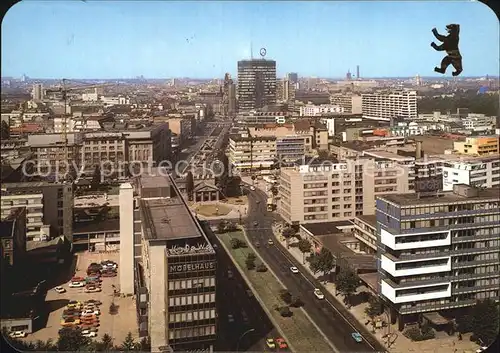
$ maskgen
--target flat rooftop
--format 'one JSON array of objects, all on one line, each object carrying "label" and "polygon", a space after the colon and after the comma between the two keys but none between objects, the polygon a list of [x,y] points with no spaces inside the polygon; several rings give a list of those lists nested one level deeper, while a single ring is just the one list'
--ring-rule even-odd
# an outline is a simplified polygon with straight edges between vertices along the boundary
[{"label": "flat rooftop", "polygon": [[500,187],[495,188],[481,189],[477,190],[477,196],[464,196],[457,194],[452,191],[442,193],[437,196],[437,194],[419,198],[418,194],[392,194],[379,196],[379,198],[398,205],[402,206],[444,204],[468,201],[493,200],[500,200]]},{"label": "flat rooftop", "polygon": [[140,201],[143,224],[146,230],[145,236],[146,240],[173,240],[193,238],[197,238],[203,236],[196,224],[189,209],[185,205],[179,197],[172,198],[144,199]]},{"label": "flat rooftop", "polygon": [[376,216],[374,215],[361,215],[356,217],[365,223],[370,225],[374,227],[376,227],[377,223]]},{"label": "flat rooftop", "polygon": [[354,225],[349,221],[337,221],[335,222],[326,222],[316,223],[304,224],[300,226],[302,227],[313,235],[316,236],[329,235],[338,233],[342,233],[341,227],[351,227]]}]

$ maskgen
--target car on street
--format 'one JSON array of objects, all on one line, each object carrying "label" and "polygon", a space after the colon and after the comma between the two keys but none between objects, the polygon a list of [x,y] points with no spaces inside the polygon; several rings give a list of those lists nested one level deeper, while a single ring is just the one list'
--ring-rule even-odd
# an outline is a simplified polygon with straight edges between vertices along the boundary
[{"label": "car on street", "polygon": [[56,291],[56,292],[61,294],[66,292],[65,288],[62,287],[62,286],[58,286],[53,289]]},{"label": "car on street", "polygon": [[111,270],[107,270],[102,272],[102,277],[116,277],[117,275],[116,271]]},{"label": "car on street", "polygon": [[275,341],[278,345],[279,349],[287,349],[288,347],[288,346],[286,342],[283,338],[276,338]]},{"label": "car on street", "polygon": [[290,266],[290,271],[295,274],[298,274],[299,272],[298,268],[294,266],[292,266],[291,268]]},{"label": "car on street", "polygon": [[476,353],[480,353],[484,352],[489,348],[485,346],[482,346],[476,350]]},{"label": "car on street", "polygon": [[266,344],[268,348],[273,349],[277,348],[276,347],[276,345],[273,338],[267,338],[266,340]]},{"label": "car on street", "polygon": [[316,288],[314,290],[314,295],[315,295],[317,299],[323,300],[325,297],[323,293],[322,293],[320,289]]},{"label": "car on street", "polygon": [[12,338],[16,339],[17,338],[23,338],[27,336],[26,332],[22,331],[14,331],[9,333],[9,337]]},{"label": "car on street", "polygon": [[251,191],[255,191],[257,189],[253,186],[251,186],[250,189]]},{"label": "car on street", "polygon": [[258,222],[256,221],[254,221],[253,224],[255,227],[258,226]]},{"label": "car on street", "polygon": [[71,282],[80,282],[84,281],[84,278],[79,276],[74,276],[71,280]]},{"label": "car on street", "polygon": [[254,245],[255,245],[255,247],[259,248],[260,246],[260,242],[258,241],[256,241]]},{"label": "car on street", "polygon": [[257,199],[256,204],[260,204],[260,200],[258,200]]},{"label": "car on street", "polygon": [[233,272],[230,270],[228,270],[227,273],[228,278],[233,278]]},{"label": "car on street", "polygon": [[230,323],[234,322],[234,318],[232,314],[228,314],[228,322]]},{"label": "car on street", "polygon": [[88,310],[84,310],[82,313],[83,316],[90,315],[100,315],[100,311],[98,310],[86,309]]},{"label": "car on street", "polygon": [[268,239],[268,243],[267,241],[268,245],[274,245],[274,241],[272,239]]},{"label": "car on street", "polygon": [[351,335],[354,340],[358,343],[361,343],[362,342],[362,338],[361,334],[357,332],[353,332]]},{"label": "car on street", "polygon": [[243,310],[241,313],[243,321],[246,323],[248,323],[249,319],[247,313]]},{"label": "car on street", "polygon": [[69,288],[80,288],[85,286],[85,283],[83,282],[72,282],[69,284]]}]

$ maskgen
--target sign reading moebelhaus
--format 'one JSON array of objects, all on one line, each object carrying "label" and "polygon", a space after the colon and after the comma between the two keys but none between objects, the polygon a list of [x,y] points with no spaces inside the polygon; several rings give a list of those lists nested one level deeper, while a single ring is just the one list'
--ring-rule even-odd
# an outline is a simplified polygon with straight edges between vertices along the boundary
[{"label": "sign reading moebelhaus", "polygon": [[174,264],[169,266],[169,273],[187,272],[191,272],[216,269],[215,268],[216,261],[211,261],[209,262],[192,263],[182,264]]}]

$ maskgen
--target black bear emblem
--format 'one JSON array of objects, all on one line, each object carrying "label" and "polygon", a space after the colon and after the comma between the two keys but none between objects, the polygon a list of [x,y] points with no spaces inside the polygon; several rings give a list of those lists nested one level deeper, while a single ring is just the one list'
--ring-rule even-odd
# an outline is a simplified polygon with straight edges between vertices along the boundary
[{"label": "black bear emblem", "polygon": [[450,24],[445,27],[449,35],[445,36],[441,35],[438,33],[436,28],[432,29],[434,36],[443,44],[438,45],[432,41],[431,45],[435,50],[440,51],[446,51],[447,55],[442,59],[440,67],[435,67],[433,71],[443,74],[446,72],[447,67],[451,64],[456,70],[452,73],[453,76],[457,76],[463,71],[462,64],[462,57],[459,50],[458,46],[459,42],[459,35],[460,25],[456,24]]}]

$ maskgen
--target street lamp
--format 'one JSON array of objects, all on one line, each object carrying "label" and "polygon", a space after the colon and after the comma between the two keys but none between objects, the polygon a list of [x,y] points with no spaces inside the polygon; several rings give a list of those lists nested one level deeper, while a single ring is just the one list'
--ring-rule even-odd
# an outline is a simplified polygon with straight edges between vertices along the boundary
[{"label": "street lamp", "polygon": [[248,330],[243,333],[239,338],[237,342],[236,352],[237,351],[239,351],[239,346],[241,341],[244,336],[251,332],[253,332],[256,330],[252,328]]}]

